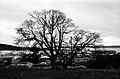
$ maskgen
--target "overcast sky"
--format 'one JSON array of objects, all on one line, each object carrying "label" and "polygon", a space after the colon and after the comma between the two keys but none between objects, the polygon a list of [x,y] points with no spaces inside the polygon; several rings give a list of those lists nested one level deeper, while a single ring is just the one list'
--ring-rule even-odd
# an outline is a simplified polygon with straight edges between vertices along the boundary
[{"label": "overcast sky", "polygon": [[106,45],[120,45],[120,0],[0,0],[0,43],[11,44],[13,44],[14,37],[16,37],[17,36],[15,30],[15,28],[19,26],[27,17],[28,19],[28,12],[31,12],[35,10],[41,11],[43,9],[56,9],[61,11],[65,13],[67,17],[73,19],[74,23],[79,26],[82,29],[94,31],[101,33],[101,37],[103,40],[103,44]]}]

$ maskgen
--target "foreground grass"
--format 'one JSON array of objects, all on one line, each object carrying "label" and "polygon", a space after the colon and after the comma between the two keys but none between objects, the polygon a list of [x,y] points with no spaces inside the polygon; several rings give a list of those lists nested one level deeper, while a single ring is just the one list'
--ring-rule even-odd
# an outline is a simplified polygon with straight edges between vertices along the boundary
[{"label": "foreground grass", "polygon": [[18,67],[20,68],[0,68],[0,79],[120,79],[120,71],[116,70],[110,70],[96,69],[92,70],[94,69],[86,69],[82,70],[80,69],[76,69],[60,70],[54,70],[46,69],[46,70],[34,68],[22,68]]}]

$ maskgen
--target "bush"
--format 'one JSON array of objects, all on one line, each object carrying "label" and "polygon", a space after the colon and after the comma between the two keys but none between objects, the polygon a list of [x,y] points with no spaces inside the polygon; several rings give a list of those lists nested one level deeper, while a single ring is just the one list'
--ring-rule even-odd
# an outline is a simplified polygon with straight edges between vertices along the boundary
[{"label": "bush", "polygon": [[95,60],[92,60],[88,61],[86,66],[88,67],[86,68],[95,68],[99,69],[108,68],[112,68],[116,69],[120,68],[120,55],[99,55],[95,57]]}]

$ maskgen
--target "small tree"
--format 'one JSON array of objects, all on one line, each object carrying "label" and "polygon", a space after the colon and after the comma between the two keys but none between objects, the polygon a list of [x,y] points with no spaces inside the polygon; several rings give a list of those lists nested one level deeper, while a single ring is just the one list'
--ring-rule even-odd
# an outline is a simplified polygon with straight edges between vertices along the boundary
[{"label": "small tree", "polygon": [[[86,46],[93,45],[98,41],[100,37],[99,33],[92,33],[87,31],[81,30],[76,30],[76,26],[72,22],[72,20],[66,17],[64,13],[63,13],[58,10],[47,10],[49,11],[44,10],[40,12],[36,11],[32,12],[34,13],[29,13],[29,14],[31,17],[31,19],[27,19],[27,20],[23,22],[21,26],[17,28],[17,33],[21,36],[15,40],[17,45],[23,45],[29,47],[36,48],[38,48],[34,50],[33,51],[34,56],[37,56],[37,53],[41,50],[37,50],[37,49],[41,49],[49,58],[50,59],[52,68],[54,68],[58,65],[60,65],[63,67],[61,68],[66,68],[68,64],[72,61],[77,54],[77,50],[78,50],[82,51]],[[70,47],[72,49],[68,52],[63,51],[66,50],[66,47]],[[78,43],[80,47],[78,49]],[[60,64],[57,63],[59,62]]]}]

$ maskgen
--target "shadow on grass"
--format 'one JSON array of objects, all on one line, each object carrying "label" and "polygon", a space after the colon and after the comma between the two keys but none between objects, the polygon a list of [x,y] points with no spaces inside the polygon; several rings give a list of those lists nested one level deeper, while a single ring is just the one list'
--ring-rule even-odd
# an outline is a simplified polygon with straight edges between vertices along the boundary
[{"label": "shadow on grass", "polygon": [[32,68],[16,67],[12,67],[14,68],[0,68],[0,79],[120,79],[120,71],[118,70],[112,70],[96,69],[75,69],[59,70],[44,69]]}]

